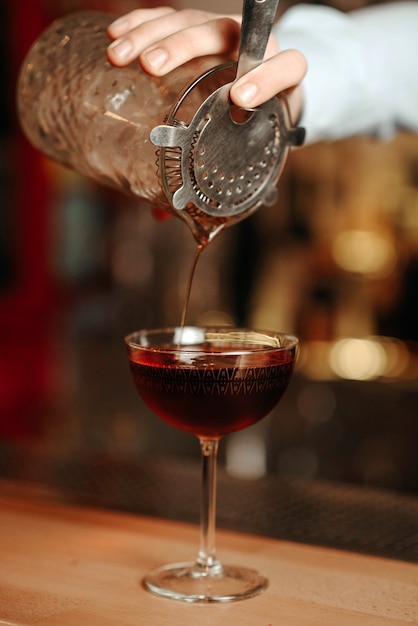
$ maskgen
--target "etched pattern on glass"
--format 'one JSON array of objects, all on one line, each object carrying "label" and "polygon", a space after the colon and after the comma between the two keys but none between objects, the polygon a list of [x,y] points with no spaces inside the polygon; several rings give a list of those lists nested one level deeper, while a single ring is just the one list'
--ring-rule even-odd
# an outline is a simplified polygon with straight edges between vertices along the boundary
[{"label": "etched pattern on glass", "polygon": [[167,393],[201,395],[252,394],[283,388],[283,379],[287,380],[293,371],[293,363],[285,363],[273,366],[238,368],[188,368],[183,366],[155,367],[134,363],[129,364],[135,376],[140,377],[141,383],[146,389]]}]

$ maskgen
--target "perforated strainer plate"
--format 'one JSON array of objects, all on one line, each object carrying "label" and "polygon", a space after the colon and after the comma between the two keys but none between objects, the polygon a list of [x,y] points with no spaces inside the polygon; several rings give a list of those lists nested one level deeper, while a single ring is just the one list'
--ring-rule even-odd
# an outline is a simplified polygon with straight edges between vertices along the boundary
[{"label": "perforated strainer plate", "polygon": [[[282,96],[273,98],[251,113],[242,112],[243,119],[239,121],[239,113],[231,104],[229,98],[230,85],[224,85],[210,95],[198,109],[189,125],[176,121],[174,125],[159,125],[151,131],[151,141],[163,149],[160,154],[160,162],[166,194],[171,195],[173,208],[181,210],[192,204],[208,215],[223,217],[234,216],[254,209],[262,203],[271,204],[276,199],[276,184],[285,160],[289,146],[303,143],[304,129],[290,127],[287,103]],[[177,170],[173,164],[173,151],[178,151]],[[174,179],[177,184],[176,188],[171,187]]]}]

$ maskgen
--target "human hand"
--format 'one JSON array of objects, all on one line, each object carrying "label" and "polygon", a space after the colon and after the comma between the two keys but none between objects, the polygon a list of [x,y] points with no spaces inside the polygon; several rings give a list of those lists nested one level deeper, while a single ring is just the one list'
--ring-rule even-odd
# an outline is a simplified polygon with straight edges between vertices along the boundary
[{"label": "human hand", "polygon": [[[226,54],[238,57],[241,22],[241,15],[223,15],[192,9],[178,10],[168,7],[161,7],[153,9],[141,9],[135,10],[119,18],[108,27],[108,34],[113,41],[109,46],[107,52],[109,61],[115,66],[125,66],[137,58],[143,69],[148,73],[157,76],[163,75],[195,57],[213,54]],[[287,50],[280,52],[278,45],[274,38],[270,37],[263,63],[234,83],[230,92],[231,100],[237,105],[244,108],[254,108],[281,92],[286,92],[293,122],[300,116],[302,105],[302,94],[299,86],[306,72],[307,64],[303,55],[295,50]]]}]

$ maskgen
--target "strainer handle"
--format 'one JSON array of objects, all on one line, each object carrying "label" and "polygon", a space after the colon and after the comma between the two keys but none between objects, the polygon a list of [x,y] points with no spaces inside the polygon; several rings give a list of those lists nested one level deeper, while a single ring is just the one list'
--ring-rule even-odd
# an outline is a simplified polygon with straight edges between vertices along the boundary
[{"label": "strainer handle", "polygon": [[239,55],[236,80],[259,65],[263,60],[266,48],[278,6],[280,0],[244,0],[243,4],[241,36]]}]

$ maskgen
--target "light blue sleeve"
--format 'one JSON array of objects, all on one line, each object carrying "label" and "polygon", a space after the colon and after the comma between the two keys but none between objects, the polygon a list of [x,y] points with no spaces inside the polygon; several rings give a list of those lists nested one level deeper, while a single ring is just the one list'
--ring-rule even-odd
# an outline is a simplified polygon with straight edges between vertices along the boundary
[{"label": "light blue sleeve", "polygon": [[398,129],[403,127],[418,132],[418,2],[397,2],[370,7],[347,13],[325,6],[299,4],[288,10],[274,27],[273,32],[279,43],[281,49],[299,49],[308,60],[308,73],[302,84],[305,104],[300,124],[306,126],[308,142],[326,139],[336,139],[358,134],[373,134],[382,137],[389,137]]}]

